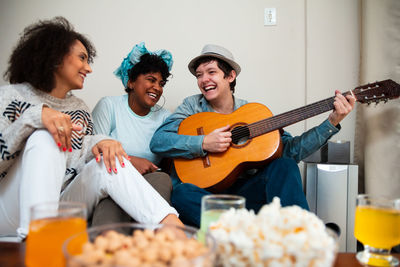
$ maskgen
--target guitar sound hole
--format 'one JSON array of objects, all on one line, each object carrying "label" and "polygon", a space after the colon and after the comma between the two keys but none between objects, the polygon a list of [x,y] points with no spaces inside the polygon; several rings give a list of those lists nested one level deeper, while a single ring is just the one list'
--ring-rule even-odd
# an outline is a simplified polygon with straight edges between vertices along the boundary
[{"label": "guitar sound hole", "polygon": [[239,126],[237,127],[236,127],[231,131],[232,135],[232,143],[237,145],[241,145],[247,142],[249,138],[250,134],[250,132],[247,126]]}]

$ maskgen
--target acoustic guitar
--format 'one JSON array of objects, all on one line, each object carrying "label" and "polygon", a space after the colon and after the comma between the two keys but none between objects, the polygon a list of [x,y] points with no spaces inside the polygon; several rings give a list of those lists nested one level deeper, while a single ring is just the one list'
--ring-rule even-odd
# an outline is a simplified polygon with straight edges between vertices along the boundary
[{"label": "acoustic guitar", "polygon": [[[181,122],[177,134],[188,135],[206,135],[218,128],[229,125],[232,136],[232,142],[227,151],[220,153],[208,153],[207,156],[192,159],[176,158],[174,162],[177,173],[182,182],[191,183],[212,192],[219,192],[231,186],[236,180],[238,175],[245,169],[260,167],[281,156],[282,146],[279,129],[317,115],[334,109],[334,96],[324,100],[274,116],[266,106],[258,103],[248,103],[230,114],[220,114],[213,112],[201,112],[188,117]],[[358,87],[342,95],[352,94],[359,103],[376,103],[399,97],[400,91],[400,85],[390,79]]]}]

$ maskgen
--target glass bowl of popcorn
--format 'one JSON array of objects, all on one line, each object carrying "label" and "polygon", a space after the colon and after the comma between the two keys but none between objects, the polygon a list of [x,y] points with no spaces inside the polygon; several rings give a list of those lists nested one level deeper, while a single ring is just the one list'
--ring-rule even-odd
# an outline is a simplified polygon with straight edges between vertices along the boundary
[{"label": "glass bowl of popcorn", "polygon": [[338,235],[326,226],[316,215],[297,206],[281,207],[279,198],[274,198],[272,203],[264,206],[257,215],[252,211],[244,209],[235,210],[231,209],[220,216],[219,220],[211,224],[208,231],[215,239],[217,244],[217,251],[216,266],[221,267],[248,266],[261,266],[265,267],[272,266],[276,267],[280,266],[284,267],[299,266],[328,267],[333,266],[338,248]]},{"label": "glass bowl of popcorn", "polygon": [[169,225],[150,225],[134,223],[117,223],[107,225],[94,227],[90,228],[86,231],[73,236],[66,240],[63,246],[63,250],[67,267],[82,267],[92,266],[117,267],[144,266],[148,267],[181,266],[210,267],[214,266],[216,244],[214,238],[207,234],[202,242],[197,240],[198,232],[197,228],[186,226],[182,227]]}]

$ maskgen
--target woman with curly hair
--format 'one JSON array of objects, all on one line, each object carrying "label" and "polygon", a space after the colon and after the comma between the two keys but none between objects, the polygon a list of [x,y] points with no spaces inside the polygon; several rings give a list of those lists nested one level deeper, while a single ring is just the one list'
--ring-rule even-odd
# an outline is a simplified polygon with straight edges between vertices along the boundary
[{"label": "woman with curly hair", "polygon": [[90,214],[97,203],[102,199],[109,196],[131,216],[141,223],[170,223],[181,224],[176,211],[145,181],[143,177],[131,164],[128,156],[119,142],[104,135],[94,135],[92,119],[88,108],[82,100],[74,96],[71,91],[82,88],[86,75],[92,72],[90,65],[95,55],[95,49],[87,38],[76,32],[65,18],[57,17],[51,20],[40,21],[26,28],[11,56],[5,76],[11,84],[0,88],[0,235],[15,233],[21,238],[26,237],[29,220],[29,208],[38,203],[52,201],[77,201],[86,203]]}]

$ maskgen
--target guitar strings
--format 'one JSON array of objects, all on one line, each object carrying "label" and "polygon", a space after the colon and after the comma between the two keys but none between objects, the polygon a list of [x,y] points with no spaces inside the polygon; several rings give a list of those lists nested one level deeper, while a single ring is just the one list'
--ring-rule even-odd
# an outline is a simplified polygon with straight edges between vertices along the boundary
[{"label": "guitar strings", "polygon": [[[328,111],[334,109],[334,105],[333,105],[335,96],[309,105],[287,112],[252,123],[247,125],[248,126],[235,131],[235,137],[240,138],[246,137],[249,132],[250,134],[249,138],[253,138],[258,136],[289,125],[296,122],[300,121]],[[352,90],[343,93],[343,96],[350,94],[357,99],[356,95],[362,97],[362,92],[367,90],[372,87],[380,87],[378,83],[374,83],[363,86],[357,87],[352,91]],[[362,90],[359,92],[353,92],[353,91]],[[319,108],[319,111],[316,111],[315,108]],[[282,125],[282,121],[285,122]]]},{"label": "guitar strings", "polygon": [[[305,106],[307,107],[297,109],[291,112],[287,112],[267,119],[263,121],[257,122],[252,125],[255,132],[254,137],[263,134],[263,130],[266,126],[270,127],[270,130],[275,130],[282,127],[289,125],[294,121],[294,122],[308,118],[312,116],[331,109],[333,107],[325,102],[327,101],[322,101],[322,102],[314,104],[310,106]],[[320,108],[318,112],[314,112],[315,108],[316,107]]]},{"label": "guitar strings", "polygon": [[[293,120],[298,121],[303,120],[330,110],[334,109],[334,105],[333,105],[335,97],[332,97],[319,101],[291,111],[280,114],[272,118],[272,117],[265,120],[266,123],[270,118],[271,125],[277,130],[282,123],[282,121],[286,121],[288,125],[283,125],[286,126],[292,124]],[[351,93],[349,91],[342,94],[345,96]],[[292,113],[292,116],[287,115]],[[257,121],[254,125],[259,123]],[[316,110],[317,107],[320,110]],[[260,121],[262,125],[263,121]],[[283,118],[287,117],[288,119]]]},{"label": "guitar strings", "polygon": [[[310,111],[310,107],[315,108],[315,106],[319,106],[321,110],[326,111],[334,107],[325,101],[327,100],[331,100],[330,98],[325,100],[321,101],[292,111],[280,114],[274,117],[272,117],[253,123],[249,124],[248,127],[255,132],[262,130],[261,132],[264,133],[265,126],[274,128],[278,128],[278,126],[282,124],[282,121],[291,121],[283,117],[291,118],[291,119],[295,118],[295,119],[299,118],[303,119],[309,117],[305,113],[306,110]],[[241,130],[237,130],[236,133],[240,137],[244,137],[249,132],[245,129]],[[315,112],[316,115],[322,112]],[[287,116],[287,114],[292,114],[291,116]],[[251,135],[254,137],[259,135]]]},{"label": "guitar strings", "polygon": [[[292,124],[293,120],[295,122],[306,119],[311,117],[333,109],[334,108],[333,104],[335,96],[325,99],[294,110],[277,115],[248,125],[249,130],[251,134],[250,138],[251,137],[255,137],[260,135],[277,129]],[[247,132],[245,129],[245,132],[241,131],[237,131],[240,137],[246,136]],[[345,96],[351,92],[346,92],[342,94]],[[286,120],[286,125],[281,126],[283,121],[284,123]],[[318,112],[315,108],[319,108]],[[267,131],[264,129],[269,127]]]},{"label": "guitar strings", "polygon": [[[250,137],[252,138],[271,131],[278,129],[282,122],[286,122],[288,124],[283,126],[283,127],[291,124],[292,121],[300,121],[333,109],[334,96],[321,101],[314,103],[308,105],[300,108],[271,117],[249,124],[248,124],[246,128],[241,128],[235,131],[235,138],[242,138],[247,136],[250,131]],[[315,108],[319,108],[318,112]],[[269,129],[266,132],[265,128]],[[343,93],[345,94],[349,92]]]}]

